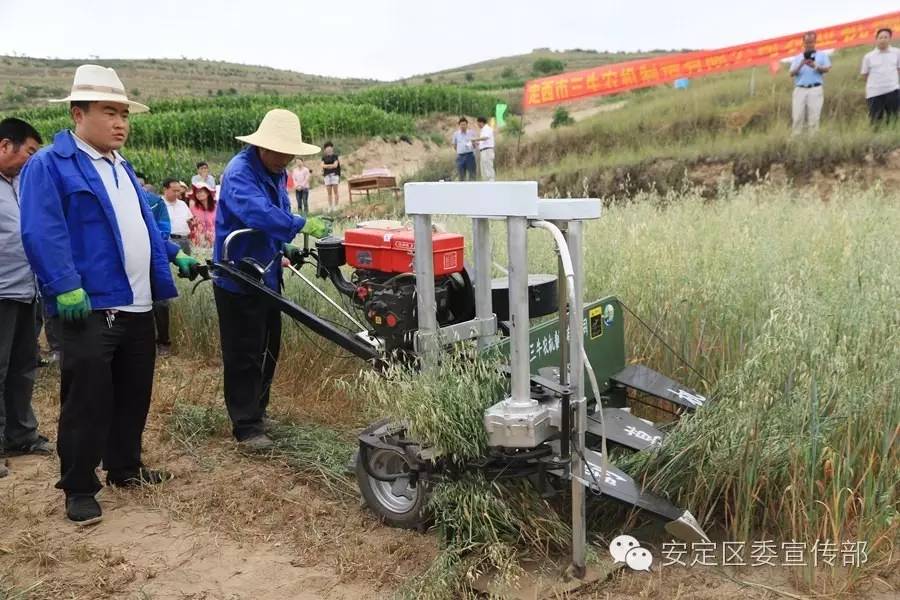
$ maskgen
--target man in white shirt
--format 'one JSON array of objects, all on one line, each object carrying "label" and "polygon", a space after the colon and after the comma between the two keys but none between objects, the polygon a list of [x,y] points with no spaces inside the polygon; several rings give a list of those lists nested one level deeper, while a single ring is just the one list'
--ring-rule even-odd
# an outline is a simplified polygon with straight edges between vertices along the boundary
[{"label": "man in white shirt", "polygon": [[192,185],[198,185],[204,183],[209,186],[211,190],[216,190],[216,182],[214,177],[209,172],[209,168],[208,163],[204,161],[201,161],[196,164],[197,172],[191,179]]},{"label": "man in white shirt", "polygon": [[[193,222],[193,216],[186,202],[177,198],[180,187],[178,180],[171,178],[164,180],[162,193],[163,201],[170,223],[170,230],[169,239],[179,247],[184,254],[191,254],[190,234]],[[171,352],[170,323],[170,299],[154,301],[153,306],[154,318],[156,326],[156,343],[158,356],[168,356]]]},{"label": "man in white shirt", "polygon": [[170,239],[179,246],[184,253],[191,255],[190,234],[193,223],[193,215],[187,203],[178,198],[179,182],[172,178],[164,180],[162,194],[170,221],[171,227]]},{"label": "man in white shirt", "polygon": [[486,117],[477,117],[477,122],[480,128],[479,137],[472,140],[477,143],[479,151],[481,172],[482,179],[486,181],[495,181],[494,161],[495,143],[493,128],[487,122]]},{"label": "man in white shirt", "polygon": [[866,96],[871,123],[876,124],[895,119],[900,108],[900,50],[891,46],[892,30],[888,28],[882,28],[876,34],[876,48],[864,56],[861,69],[861,76],[866,80]]}]

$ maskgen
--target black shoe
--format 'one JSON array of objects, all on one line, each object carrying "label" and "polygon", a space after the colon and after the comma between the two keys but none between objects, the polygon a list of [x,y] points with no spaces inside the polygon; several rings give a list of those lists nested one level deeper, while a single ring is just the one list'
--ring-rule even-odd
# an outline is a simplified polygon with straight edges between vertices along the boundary
[{"label": "black shoe", "polygon": [[12,457],[16,456],[33,455],[49,456],[53,454],[53,448],[49,441],[45,436],[39,435],[35,441],[28,444],[6,448],[3,455]]},{"label": "black shoe", "polygon": [[171,474],[162,470],[157,470],[141,467],[138,471],[134,472],[110,473],[107,474],[107,484],[119,487],[138,487],[144,485],[157,485],[174,478]]},{"label": "black shoe", "polygon": [[0,464],[0,478],[6,477],[9,473],[8,468],[4,465]]},{"label": "black shoe", "polygon": [[157,343],[157,356],[162,357],[166,357],[170,356],[171,352],[171,343]]},{"label": "black shoe", "polygon": [[80,526],[85,526],[97,523],[102,520],[102,511],[100,506],[93,494],[72,494],[66,493],[66,513],[69,520]]}]

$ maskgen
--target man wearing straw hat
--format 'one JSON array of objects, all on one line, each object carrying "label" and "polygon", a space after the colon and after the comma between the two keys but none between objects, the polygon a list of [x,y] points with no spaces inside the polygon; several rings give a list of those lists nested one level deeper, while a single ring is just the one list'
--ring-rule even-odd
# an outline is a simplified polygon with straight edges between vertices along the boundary
[{"label": "man wearing straw hat", "polygon": [[[299,118],[287,109],[273,109],[265,115],[256,132],[235,138],[249,145],[230,161],[223,174],[216,218],[214,260],[221,260],[225,238],[238,229],[253,228],[257,233],[237,237],[229,245],[229,260],[239,261],[247,256],[268,265],[280,250],[292,262],[299,260],[300,251],[289,243],[301,232],[318,238],[329,234],[330,225],[318,217],[305,218],[291,213],[289,198],[286,191],[286,168],[297,156],[317,154],[321,148],[303,142]],[[272,440],[266,435],[265,424],[270,387],[280,349],[281,323],[280,312],[269,305],[263,297],[249,294],[234,281],[223,277],[214,279],[214,293],[218,314],[223,362],[225,403],[233,425],[233,435],[242,446],[253,451],[267,451],[273,447]],[[281,286],[281,263],[277,259],[264,275],[266,285],[277,292]]]},{"label": "man wearing straw hat", "polygon": [[22,229],[23,245],[52,316],[62,321],[61,398],[57,448],[61,465],[61,477],[56,486],[66,492],[66,516],[80,526],[100,521],[102,512],[94,496],[102,487],[94,469],[102,462],[108,484],[123,486],[160,483],[169,477],[165,472],[146,468],[141,461],[141,441],[151,397],[155,357],[153,302],[178,295],[168,265],[170,260],[178,266],[180,276],[189,276],[196,261],[162,238],[133,169],[118,152],[128,139],[130,114],[150,110],[145,106],[129,99],[114,69],[84,64],[77,69],[69,97],[54,101],[68,103],[75,131],[63,130],[55,135],[52,144],[38,152],[26,166],[21,178]]}]

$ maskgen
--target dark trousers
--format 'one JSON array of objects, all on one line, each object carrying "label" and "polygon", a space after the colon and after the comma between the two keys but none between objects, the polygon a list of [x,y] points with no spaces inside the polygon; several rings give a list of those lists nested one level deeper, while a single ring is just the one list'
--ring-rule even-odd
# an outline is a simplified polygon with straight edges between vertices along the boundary
[{"label": "dark trousers", "polygon": [[102,488],[94,470],[102,460],[103,468],[116,478],[132,476],[141,467],[141,443],[151,398],[155,359],[154,322],[151,312],[137,313],[117,312],[110,328],[104,311],[95,311],[81,324],[62,324],[61,387],[61,404],[57,445],[61,466],[61,477],[56,487],[72,493],[95,493]]},{"label": "dark trousers", "polygon": [[59,323],[49,317],[45,304],[40,297],[37,302],[36,325],[36,338],[39,338],[41,330],[45,330],[47,341],[51,352],[56,352],[60,350],[61,345],[59,327]]},{"label": "dark trousers", "polygon": [[474,181],[476,180],[476,164],[474,152],[468,152],[470,153],[458,154],[456,158],[456,164],[459,180],[464,182],[466,179],[466,175],[468,172],[469,180]]},{"label": "dark trousers", "polygon": [[38,437],[36,418],[32,408],[32,395],[38,356],[36,329],[37,304],[33,301],[28,303],[7,299],[0,299],[0,450],[28,445],[36,441]]},{"label": "dark trousers", "polygon": [[264,433],[263,421],[269,401],[271,384],[279,354],[281,333],[281,312],[271,307],[261,296],[234,293],[214,285],[214,295],[218,314],[224,374],[224,393],[226,406],[233,425],[233,433],[236,439],[241,441]]},{"label": "dark trousers", "polygon": [[297,203],[297,210],[303,214],[308,214],[309,209],[308,205],[309,189],[296,189],[295,191]]},{"label": "dark trousers", "polygon": [[156,331],[156,344],[167,345],[171,344],[170,335],[170,313],[169,300],[153,301],[153,313]]},{"label": "dark trousers", "polygon": [[900,108],[900,89],[889,93],[867,99],[870,119],[873,124],[877,124],[884,121],[891,122],[896,119]]},{"label": "dark trousers", "polygon": [[[170,301],[167,300],[153,302],[153,313],[156,326],[156,343],[163,345],[170,345]],[[190,239],[186,236],[170,236],[171,241],[177,245],[185,254],[192,255],[192,248],[190,243]]]}]

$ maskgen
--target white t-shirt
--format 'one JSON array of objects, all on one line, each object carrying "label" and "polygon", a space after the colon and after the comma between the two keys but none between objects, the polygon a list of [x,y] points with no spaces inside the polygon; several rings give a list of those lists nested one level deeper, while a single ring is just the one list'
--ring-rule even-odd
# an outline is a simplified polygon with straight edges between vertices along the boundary
[{"label": "white t-shirt", "polygon": [[861,74],[868,75],[866,83],[866,99],[892,92],[900,88],[900,74],[898,70],[900,66],[900,49],[889,47],[886,51],[882,51],[877,48],[864,56],[862,63]]},{"label": "white t-shirt", "polygon": [[193,218],[193,214],[186,203],[177,199],[173,202],[163,199],[170,219],[172,235],[185,236],[189,235],[190,229],[188,221]]},{"label": "white t-shirt", "polygon": [[112,204],[124,250],[125,271],[133,294],[133,304],[116,307],[112,309],[127,312],[149,312],[152,308],[152,295],[150,279],[151,249],[148,229],[142,214],[138,193],[124,167],[124,159],[115,151],[112,159],[103,156],[95,149],[73,134],[76,145],[90,157],[94,167],[101,179]]},{"label": "white t-shirt", "polygon": [[487,138],[480,142],[479,143],[479,149],[483,150],[488,149],[493,149],[495,146],[494,134],[493,130],[489,124],[485,124],[480,131],[479,138]]}]

